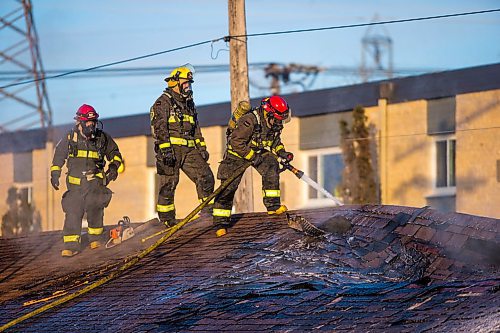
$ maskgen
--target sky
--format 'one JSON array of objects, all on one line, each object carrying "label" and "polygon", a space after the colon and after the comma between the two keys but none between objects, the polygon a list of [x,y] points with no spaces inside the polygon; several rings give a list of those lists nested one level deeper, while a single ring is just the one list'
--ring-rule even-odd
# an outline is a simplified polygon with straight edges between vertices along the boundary
[{"label": "sky", "polygon": [[[172,49],[200,42],[218,39],[228,34],[227,0],[194,0],[172,1],[148,0],[88,0],[84,1],[32,0],[34,20],[37,29],[43,64],[46,70],[83,69]],[[363,27],[248,38],[248,60],[249,64],[264,63],[294,63],[331,68],[343,67],[357,69],[362,63],[362,38],[369,33],[390,37],[393,44],[393,66],[395,70],[412,69],[424,71],[456,69],[500,62],[500,12],[470,16],[385,25],[370,28]],[[70,123],[78,106],[84,103],[93,105],[103,118],[146,113],[165,87],[164,79],[172,67],[188,63],[196,66],[229,64],[229,53],[223,40],[212,45],[206,44],[118,65],[110,68],[139,67],[158,67],[166,69],[147,76],[114,76],[105,78],[81,74],[46,81],[55,124]],[[431,1],[371,0],[246,0],[247,34],[336,26],[449,14],[500,8],[500,2],[489,0],[464,1],[454,0]],[[204,105],[230,100],[229,72],[208,73],[201,71],[195,74],[194,93],[196,105]],[[314,81],[307,77],[309,90],[359,83],[359,75],[330,72],[318,74]],[[260,87],[269,85],[262,70],[250,69],[250,97],[262,96],[270,92]],[[22,112],[18,103],[0,101],[0,110],[10,115]],[[6,49],[15,39],[3,29],[0,33],[0,48]],[[12,0],[0,0],[0,16],[9,11]],[[284,93],[300,92],[304,89],[297,84],[284,87]]]}]

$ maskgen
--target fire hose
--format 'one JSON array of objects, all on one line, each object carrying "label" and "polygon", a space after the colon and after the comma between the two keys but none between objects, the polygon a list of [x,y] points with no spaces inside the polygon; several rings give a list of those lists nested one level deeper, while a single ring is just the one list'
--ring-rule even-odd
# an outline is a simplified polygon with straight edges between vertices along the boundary
[{"label": "fire hose", "polygon": [[173,227],[169,229],[167,233],[150,246],[141,252],[136,256],[132,258],[126,258],[124,264],[108,275],[100,279],[80,290],[52,302],[0,326],[0,333],[11,327],[57,306],[63,304],[80,296],[112,280],[121,275],[127,270],[136,264],[140,260],[146,256],[162,244],[183,226],[187,223],[213,199],[245,171],[250,164],[246,162],[246,164],[237,169],[232,176],[225,181],[211,194],[181,221]]}]

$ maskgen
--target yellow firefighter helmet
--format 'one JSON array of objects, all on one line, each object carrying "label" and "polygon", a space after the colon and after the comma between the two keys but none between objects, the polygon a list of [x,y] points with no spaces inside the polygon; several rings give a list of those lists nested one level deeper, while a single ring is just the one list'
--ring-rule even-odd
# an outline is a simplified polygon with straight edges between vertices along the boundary
[{"label": "yellow firefighter helmet", "polygon": [[193,78],[194,74],[195,71],[193,66],[189,64],[185,64],[172,70],[168,77],[164,80],[168,83],[168,87],[171,88],[179,84],[179,80],[181,79],[185,79],[192,83],[194,82]]}]

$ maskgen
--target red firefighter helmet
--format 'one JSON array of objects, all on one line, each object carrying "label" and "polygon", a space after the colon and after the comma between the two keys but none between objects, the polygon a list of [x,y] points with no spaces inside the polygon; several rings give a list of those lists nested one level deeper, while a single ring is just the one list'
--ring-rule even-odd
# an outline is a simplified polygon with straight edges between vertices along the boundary
[{"label": "red firefighter helmet", "polygon": [[80,121],[96,121],[99,117],[99,115],[93,107],[89,105],[85,104],[83,104],[83,105],[79,107],[76,113],[76,115],[74,119]]},{"label": "red firefighter helmet", "polygon": [[276,119],[281,120],[286,120],[289,116],[289,107],[286,101],[281,97],[277,95],[265,98],[261,101],[261,106],[265,112]]}]

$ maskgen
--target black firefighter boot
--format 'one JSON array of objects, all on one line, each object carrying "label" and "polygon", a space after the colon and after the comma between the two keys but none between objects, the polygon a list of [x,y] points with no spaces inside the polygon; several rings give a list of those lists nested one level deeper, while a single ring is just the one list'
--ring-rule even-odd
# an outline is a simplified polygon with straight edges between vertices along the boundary
[{"label": "black firefighter boot", "polygon": [[205,219],[212,218],[213,210],[213,204],[209,204],[202,208],[202,209],[199,214],[199,217]]}]

